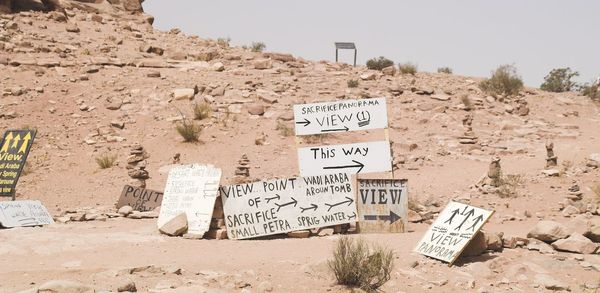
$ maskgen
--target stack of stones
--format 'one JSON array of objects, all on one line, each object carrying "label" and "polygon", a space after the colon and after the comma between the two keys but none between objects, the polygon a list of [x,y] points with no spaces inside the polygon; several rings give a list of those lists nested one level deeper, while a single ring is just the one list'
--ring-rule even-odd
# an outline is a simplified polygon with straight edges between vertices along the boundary
[{"label": "stack of stones", "polygon": [[472,127],[473,117],[471,113],[467,114],[466,114],[462,121],[465,128],[465,132],[464,132],[463,136],[459,137],[459,143],[464,144],[476,144],[478,139],[478,137],[474,135],[474,133]]},{"label": "stack of stones", "polygon": [[236,167],[234,180],[236,184],[240,184],[249,182],[250,176],[250,162],[246,154],[244,154],[240,160],[238,162],[238,166]]},{"label": "stack of stones", "polygon": [[136,180],[141,188],[146,188],[146,180],[150,178],[147,170],[146,169],[147,164],[146,160],[149,156],[145,151],[143,147],[139,144],[134,144],[130,152],[130,155],[127,160],[128,164],[126,168],[128,169],[128,174],[131,178]]},{"label": "stack of stones", "polygon": [[575,201],[579,201],[582,199],[583,193],[580,189],[580,188],[576,181],[573,181],[573,184],[568,190],[567,198],[570,200]]},{"label": "stack of stones", "polygon": [[554,144],[553,146],[553,142],[547,142],[546,145],[547,158],[546,159],[546,168],[550,168],[558,166],[557,165],[557,155],[556,157],[553,150]]}]

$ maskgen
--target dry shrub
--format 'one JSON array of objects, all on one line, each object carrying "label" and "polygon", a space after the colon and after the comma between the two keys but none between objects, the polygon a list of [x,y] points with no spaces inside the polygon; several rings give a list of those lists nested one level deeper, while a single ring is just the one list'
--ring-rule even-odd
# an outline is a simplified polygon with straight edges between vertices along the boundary
[{"label": "dry shrub", "polygon": [[197,142],[199,139],[200,134],[202,130],[201,126],[200,126],[193,122],[184,119],[181,123],[177,124],[176,129],[178,133],[182,136],[185,142]]},{"label": "dry shrub", "polygon": [[499,180],[498,188],[496,192],[499,197],[504,198],[514,198],[519,196],[518,189],[521,186],[525,183],[525,179],[523,175],[515,174],[517,175],[511,175],[501,176]]},{"label": "dry shrub", "polygon": [[253,42],[250,47],[252,52],[263,52],[266,48],[266,44],[262,42]]},{"label": "dry shrub", "polygon": [[517,73],[516,67],[512,65],[502,65],[495,70],[490,78],[483,81],[479,84],[480,89],[485,93],[494,96],[504,95],[509,96],[514,96],[518,94],[520,90],[524,88],[523,82],[521,78]]},{"label": "dry shrub", "polygon": [[593,191],[596,197],[596,202],[600,203],[600,184],[597,184],[592,187],[592,191]]},{"label": "dry shrub", "polygon": [[362,239],[355,240],[346,236],[342,236],[338,241],[333,255],[333,259],[328,261],[329,268],[334,274],[338,283],[344,285],[352,287],[357,287],[370,292],[376,290],[390,279],[393,266],[394,253],[392,250],[378,246],[370,245]]},{"label": "dry shrub", "polygon": [[95,160],[98,165],[101,169],[105,169],[110,168],[114,166],[117,158],[117,155],[108,153],[104,153],[96,157]]},{"label": "dry shrub", "polygon": [[441,67],[437,69],[438,74],[439,73],[452,74],[453,72],[453,70],[449,67]]},{"label": "dry shrub", "polygon": [[563,160],[561,164],[561,168],[559,172],[559,176],[564,176],[574,165],[573,161],[569,160]]},{"label": "dry shrub", "polygon": [[381,70],[384,68],[395,65],[393,61],[382,56],[381,56],[377,58],[371,58],[373,59],[368,60],[366,64],[368,69],[377,70]]},{"label": "dry shrub", "polygon": [[410,63],[404,63],[398,65],[400,73],[404,74],[408,74],[415,75],[417,72],[417,65]]},{"label": "dry shrub", "polygon": [[465,94],[460,97],[461,101],[465,107],[465,110],[469,111],[473,109],[473,107],[472,102],[467,94]]},{"label": "dry shrub", "polygon": [[288,137],[294,134],[292,128],[290,127],[284,122],[280,120],[278,120],[277,123],[276,130],[278,130],[281,135],[285,137]]},{"label": "dry shrub", "polygon": [[348,88],[355,88],[359,86],[359,81],[356,79],[351,79],[347,81],[347,84]]},{"label": "dry shrub", "polygon": [[600,84],[590,84],[588,83],[581,86],[581,94],[590,98],[593,100],[600,100]]},{"label": "dry shrub", "polygon": [[205,103],[195,104],[193,110],[194,114],[194,118],[198,120],[202,120],[207,118],[211,116],[212,110],[210,104],[203,102]]}]

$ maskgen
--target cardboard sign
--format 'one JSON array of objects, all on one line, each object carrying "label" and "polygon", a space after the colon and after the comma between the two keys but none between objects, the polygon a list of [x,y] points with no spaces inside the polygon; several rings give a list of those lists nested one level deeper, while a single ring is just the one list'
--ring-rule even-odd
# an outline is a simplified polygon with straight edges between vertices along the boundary
[{"label": "cardboard sign", "polygon": [[310,176],[326,174],[334,174],[339,172],[352,173],[364,173],[387,172],[392,170],[392,162],[389,141],[377,141],[375,142],[309,147],[298,149],[298,156],[301,176]]},{"label": "cardboard sign", "polygon": [[441,213],[415,248],[415,252],[447,262],[451,265],[460,255],[472,238],[488,220],[494,212],[460,203],[451,201]]},{"label": "cardboard sign", "polygon": [[349,174],[339,173],[328,175],[271,180],[245,184],[220,187],[220,193],[223,203],[228,236],[231,239],[243,239],[340,224],[354,222],[356,221],[356,203],[354,199],[355,190]]},{"label": "cardboard sign", "polygon": [[131,206],[134,210],[143,212],[146,211],[150,211],[161,205],[163,196],[163,192],[131,186],[129,185],[125,185],[122,192],[116,207],[118,209],[126,205]]},{"label": "cardboard sign", "polygon": [[295,129],[296,136],[328,133],[352,131],[385,128],[388,127],[387,111],[385,98],[377,98],[373,99],[347,100],[331,102],[308,104],[294,105]]},{"label": "cardboard sign", "polygon": [[46,225],[53,224],[54,222],[51,215],[48,212],[46,208],[42,205],[40,201],[35,201],[26,200],[22,201],[0,201],[0,225],[6,228],[31,226]]},{"label": "cardboard sign", "polygon": [[9,130],[5,132],[2,142],[0,144],[0,196],[14,196],[15,188],[20,175],[24,166],[32,144],[36,134],[36,130]]},{"label": "cardboard sign", "polygon": [[358,228],[361,233],[400,233],[405,232],[407,223],[408,201],[408,195],[407,180],[403,179],[358,179],[358,191],[357,202],[359,219]]},{"label": "cardboard sign", "polygon": [[159,216],[157,224],[159,228],[182,212],[186,213],[188,224],[188,233],[193,234],[202,235],[209,230],[212,214],[221,176],[221,170],[211,165],[204,165],[194,164],[175,167],[169,173],[164,193]]}]

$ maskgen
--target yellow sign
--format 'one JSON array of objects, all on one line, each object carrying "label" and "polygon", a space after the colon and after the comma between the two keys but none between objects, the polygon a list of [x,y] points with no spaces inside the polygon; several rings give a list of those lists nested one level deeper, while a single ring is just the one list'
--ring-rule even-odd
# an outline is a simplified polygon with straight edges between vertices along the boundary
[{"label": "yellow sign", "polygon": [[16,185],[36,134],[36,130],[9,130],[5,132],[3,139],[0,144],[0,196],[14,196]]}]

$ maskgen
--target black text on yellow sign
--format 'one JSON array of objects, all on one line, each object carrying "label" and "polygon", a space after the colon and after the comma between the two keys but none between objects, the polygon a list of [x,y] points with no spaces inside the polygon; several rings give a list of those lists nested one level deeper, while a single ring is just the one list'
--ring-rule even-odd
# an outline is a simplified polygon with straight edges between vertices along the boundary
[{"label": "black text on yellow sign", "polygon": [[17,182],[22,170],[36,134],[36,130],[31,130],[9,130],[4,133],[3,139],[0,143],[0,196],[9,196],[13,195]]}]

